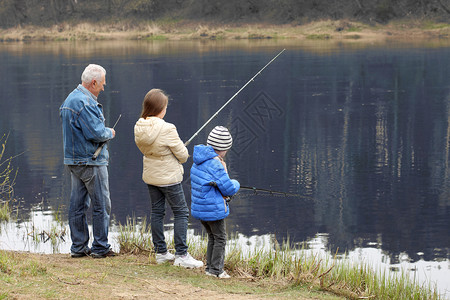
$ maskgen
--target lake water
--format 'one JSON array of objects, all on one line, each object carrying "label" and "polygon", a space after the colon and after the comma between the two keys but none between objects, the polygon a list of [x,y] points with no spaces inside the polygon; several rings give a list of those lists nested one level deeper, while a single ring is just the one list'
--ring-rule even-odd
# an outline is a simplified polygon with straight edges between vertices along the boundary
[{"label": "lake water", "polygon": [[[150,218],[150,205],[146,185],[141,181],[142,157],[134,143],[133,127],[139,115],[144,94],[151,88],[162,88],[172,98],[165,120],[176,125],[181,138],[185,141],[251,78],[283,48],[287,50],[260,74],[196,137],[188,148],[191,154],[193,145],[205,142],[208,133],[216,125],[228,126],[233,134],[234,144],[227,158],[230,176],[240,181],[241,185],[297,194],[301,197],[241,191],[232,199],[227,225],[228,231],[249,238],[274,238],[281,242],[285,240],[330,252],[348,253],[352,257],[372,261],[392,269],[408,268],[414,278],[434,282],[442,293],[450,293],[450,44],[403,44],[387,43],[360,46],[327,42],[252,41],[105,42],[0,43],[0,134],[10,133],[5,156],[21,154],[12,163],[19,171],[15,187],[15,196],[18,200],[17,220],[0,226],[0,249],[69,253],[69,240],[57,249],[22,241],[36,227],[48,228],[56,220],[67,222],[68,197],[70,190],[70,177],[62,162],[62,142],[59,106],[80,81],[81,72],[89,62],[103,65],[107,71],[107,87],[100,97],[109,127],[121,113],[122,117],[116,128],[117,136],[110,144],[110,178],[113,224],[124,224],[128,216]],[[190,204],[189,179],[190,160],[185,165],[184,189]],[[202,229],[200,222],[190,218],[191,234],[200,234]]]}]

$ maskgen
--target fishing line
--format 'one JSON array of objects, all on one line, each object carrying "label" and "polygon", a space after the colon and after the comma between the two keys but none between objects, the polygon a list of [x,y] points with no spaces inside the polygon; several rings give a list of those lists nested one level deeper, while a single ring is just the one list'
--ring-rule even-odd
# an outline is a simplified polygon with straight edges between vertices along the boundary
[{"label": "fishing line", "polygon": [[281,196],[288,197],[301,198],[316,201],[314,198],[308,196],[304,196],[299,194],[295,194],[286,192],[270,190],[268,189],[264,189],[253,187],[244,186],[240,186],[241,191],[242,190],[247,190],[251,191],[256,195],[262,195]]},{"label": "fishing line", "polygon": [[207,122],[203,124],[191,138],[186,142],[185,141],[185,146],[188,146],[191,142],[198,134],[200,132],[221,112],[240,92],[251,82],[269,65],[280,55],[287,49],[284,49],[281,51],[261,69],[245,84],[221,107],[217,112],[213,114]]}]

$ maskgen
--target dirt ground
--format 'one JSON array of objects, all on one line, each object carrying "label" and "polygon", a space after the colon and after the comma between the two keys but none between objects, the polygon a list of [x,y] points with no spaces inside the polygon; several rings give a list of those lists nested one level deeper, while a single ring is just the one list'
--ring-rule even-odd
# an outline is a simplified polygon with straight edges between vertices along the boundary
[{"label": "dirt ground", "polygon": [[94,259],[89,257],[79,258],[72,258],[67,254],[55,254],[51,255],[11,252],[7,255],[14,261],[15,266],[11,268],[0,268],[0,299],[31,299],[90,299],[95,298],[106,299],[239,299],[343,299],[326,294],[306,289],[293,290],[278,283],[256,280],[250,277],[233,274],[233,278],[225,280],[204,275],[204,270],[200,269],[189,270],[167,264],[161,265],[150,263],[147,256],[120,255],[116,257],[103,259]]}]

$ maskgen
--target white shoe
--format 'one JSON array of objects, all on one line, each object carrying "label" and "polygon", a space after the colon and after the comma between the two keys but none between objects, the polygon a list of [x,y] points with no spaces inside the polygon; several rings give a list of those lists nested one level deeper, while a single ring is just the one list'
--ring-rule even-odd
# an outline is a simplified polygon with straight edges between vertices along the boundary
[{"label": "white shoe", "polygon": [[211,273],[207,271],[206,270],[205,275],[209,276],[218,277],[216,275]]},{"label": "white shoe", "polygon": [[156,260],[157,264],[162,264],[169,261],[173,261],[175,258],[175,256],[169,252],[164,253],[166,254],[157,253],[156,256]]},{"label": "white shoe", "polygon": [[217,275],[218,278],[225,279],[231,278],[232,277],[225,272],[227,271],[223,271],[221,274]]},{"label": "white shoe", "polygon": [[175,259],[174,264],[176,266],[181,266],[187,268],[199,268],[203,266],[203,262],[198,260],[195,260],[188,252],[187,254],[182,256],[180,255],[175,255]]}]

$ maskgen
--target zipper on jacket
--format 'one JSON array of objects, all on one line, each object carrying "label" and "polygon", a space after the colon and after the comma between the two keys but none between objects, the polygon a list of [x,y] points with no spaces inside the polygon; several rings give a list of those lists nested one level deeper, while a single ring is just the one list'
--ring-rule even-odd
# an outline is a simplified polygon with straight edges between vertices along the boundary
[{"label": "zipper on jacket", "polygon": [[227,206],[226,199],[223,197],[222,197],[224,202],[225,210],[225,214],[227,211]]}]

